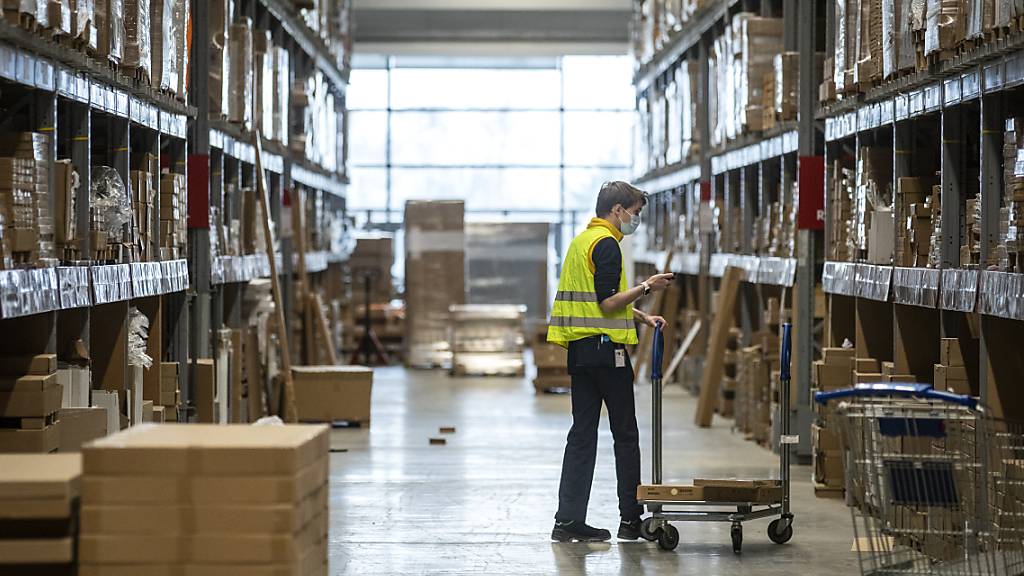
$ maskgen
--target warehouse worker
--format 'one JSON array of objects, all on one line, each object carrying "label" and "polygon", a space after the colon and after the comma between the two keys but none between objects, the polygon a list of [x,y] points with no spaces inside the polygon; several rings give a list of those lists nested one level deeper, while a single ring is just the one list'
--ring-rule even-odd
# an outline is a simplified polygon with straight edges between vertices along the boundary
[{"label": "warehouse worker", "polygon": [[653,326],[664,323],[663,317],[646,315],[631,304],[651,292],[665,289],[673,279],[673,274],[658,274],[633,287],[628,287],[619,243],[623,237],[636,231],[641,221],[640,214],[647,201],[646,193],[625,182],[616,181],[602,184],[596,203],[596,216],[571,243],[566,255],[550,321],[547,339],[568,349],[568,371],[571,376],[573,425],[568,435],[564,454],[559,491],[559,505],[551,538],[557,541],[603,541],[611,539],[609,530],[593,528],[585,523],[596,458],[598,428],[602,403],[607,407],[614,444],[620,517],[618,539],[639,539],[642,509],[635,498],[640,479],[640,448],[633,393],[634,373],[624,345],[638,343],[635,320]]}]

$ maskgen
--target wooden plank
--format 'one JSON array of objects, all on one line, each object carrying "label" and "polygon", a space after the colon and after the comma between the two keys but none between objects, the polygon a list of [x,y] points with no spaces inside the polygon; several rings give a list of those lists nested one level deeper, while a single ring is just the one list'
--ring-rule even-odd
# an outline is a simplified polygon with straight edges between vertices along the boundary
[{"label": "wooden plank", "polygon": [[258,200],[262,213],[261,221],[266,239],[265,246],[270,268],[272,292],[275,307],[275,317],[281,350],[281,369],[279,377],[283,386],[284,400],[281,412],[285,421],[289,423],[297,423],[294,389],[292,377],[289,341],[279,277],[274,249],[274,237],[270,209],[269,190],[262,162],[262,145],[260,131],[253,131],[253,145],[255,149],[256,171],[258,187]]},{"label": "wooden plank", "polygon": [[317,351],[313,340],[314,335],[309,298],[310,288],[306,256],[306,238],[307,234],[306,225],[304,195],[301,189],[295,189],[290,192],[292,200],[292,210],[291,210],[295,243],[295,250],[298,255],[298,266],[297,298],[300,308],[299,312],[302,326],[301,355],[307,364],[317,364]]},{"label": "wooden plank", "polygon": [[663,376],[663,382],[670,382],[673,375],[680,365],[682,360],[699,333],[701,328],[701,322],[699,319],[694,322],[680,347],[676,352]]},{"label": "wooden plank", "polygon": [[713,318],[701,382],[699,399],[694,422],[701,427],[709,427],[712,423],[715,407],[718,401],[720,388],[724,367],[724,358],[728,336],[733,323],[734,310],[742,269],[730,266],[723,275],[718,300],[718,305]]},{"label": "wooden plank", "polygon": [[243,347],[243,334],[241,329],[232,329],[230,335],[231,344],[230,359],[230,394],[231,398],[230,407],[230,422],[235,423],[243,423],[242,412],[242,406],[243,402],[242,393]]},{"label": "wooden plank", "polygon": [[248,422],[254,422],[264,416],[265,396],[265,389],[263,384],[262,371],[259,360],[258,343],[258,334],[256,328],[247,328],[245,332],[245,341],[244,345],[246,377],[248,401]]},{"label": "wooden plank", "polygon": [[315,292],[311,294],[309,306],[316,321],[317,331],[328,361],[332,365],[337,365],[339,362],[331,337],[324,311],[323,303],[319,294]]}]

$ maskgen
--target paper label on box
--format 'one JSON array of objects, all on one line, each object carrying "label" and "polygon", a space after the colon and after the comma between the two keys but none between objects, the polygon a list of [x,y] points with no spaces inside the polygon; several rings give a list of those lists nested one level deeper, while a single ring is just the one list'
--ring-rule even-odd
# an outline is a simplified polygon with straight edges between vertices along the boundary
[{"label": "paper label on box", "polygon": [[780,438],[780,444],[786,445],[787,444],[799,444],[800,439],[799,435],[781,435]]}]

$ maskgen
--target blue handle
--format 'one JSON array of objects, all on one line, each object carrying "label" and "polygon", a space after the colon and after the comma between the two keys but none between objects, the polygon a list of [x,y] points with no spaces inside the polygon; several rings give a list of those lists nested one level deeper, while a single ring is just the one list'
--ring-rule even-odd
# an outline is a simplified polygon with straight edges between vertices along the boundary
[{"label": "blue handle", "polygon": [[866,383],[855,386],[857,387],[827,392],[815,392],[815,401],[823,405],[831,400],[852,397],[878,397],[891,396],[914,397],[923,399],[934,400],[960,405],[973,410],[977,408],[978,402],[976,398],[968,395],[960,395],[943,391],[934,390],[931,384],[923,383]]},{"label": "blue handle", "polygon": [[792,325],[787,322],[782,325],[783,332],[782,336],[781,353],[780,380],[786,382],[791,381],[791,329]]},{"label": "blue handle", "polygon": [[652,359],[651,378],[655,381],[660,381],[662,376],[663,352],[664,346],[662,330],[660,323],[655,325],[652,347]]}]

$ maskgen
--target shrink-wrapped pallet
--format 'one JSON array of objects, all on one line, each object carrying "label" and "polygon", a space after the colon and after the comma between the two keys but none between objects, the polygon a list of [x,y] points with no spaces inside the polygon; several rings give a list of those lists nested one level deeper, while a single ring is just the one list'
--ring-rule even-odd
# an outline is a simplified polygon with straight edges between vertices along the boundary
[{"label": "shrink-wrapped pallet", "polygon": [[924,39],[924,52],[926,56],[953,49],[964,38],[964,20],[960,0],[927,0],[926,25]]},{"label": "shrink-wrapped pallet", "polygon": [[151,14],[152,84],[160,90],[173,91],[178,83],[178,74],[177,61],[174,56],[176,42],[173,32],[175,28],[173,24],[173,8],[174,0],[151,0]]},{"label": "shrink-wrapped pallet", "polygon": [[268,138],[273,134],[273,106],[274,78],[273,65],[274,49],[269,31],[257,30],[254,35],[253,49],[254,57],[254,103],[253,117],[254,127],[260,131],[262,135]]},{"label": "shrink-wrapped pallet", "polygon": [[97,55],[101,58],[105,58],[115,65],[120,64],[124,54],[125,31],[124,10],[124,0],[95,0],[95,17],[97,32]]},{"label": "shrink-wrapped pallet", "polygon": [[228,71],[230,65],[228,59],[228,11],[227,0],[211,0],[209,11],[210,71],[209,80],[209,109],[211,116],[219,118],[227,115],[227,108],[229,93]]},{"label": "shrink-wrapped pallet", "polygon": [[136,76],[141,77],[148,81],[151,77],[151,63],[150,10],[150,0],[125,0],[125,38],[123,67],[129,70],[135,71]]},{"label": "shrink-wrapped pallet", "polygon": [[762,127],[763,80],[766,74],[773,71],[774,56],[782,51],[783,20],[774,18],[763,18],[740,14],[734,19],[734,23],[739,19],[739,31],[734,49],[738,54],[736,74],[738,100],[735,105],[737,135],[750,131],[760,131]]},{"label": "shrink-wrapped pallet", "polygon": [[90,51],[96,49],[97,43],[97,33],[95,21],[95,6],[93,0],[72,0],[71,13],[71,36],[86,50]]},{"label": "shrink-wrapped pallet", "polygon": [[229,121],[240,124],[248,128],[252,122],[253,82],[253,55],[252,24],[248,18],[243,18],[236,21],[231,27],[229,37],[229,56],[230,64],[228,112]]},{"label": "shrink-wrapped pallet", "polygon": [[273,139],[287,145],[289,141],[289,101],[288,97],[290,92],[290,57],[288,51],[283,47],[275,47],[275,56],[273,64],[274,83],[273,116]]}]

